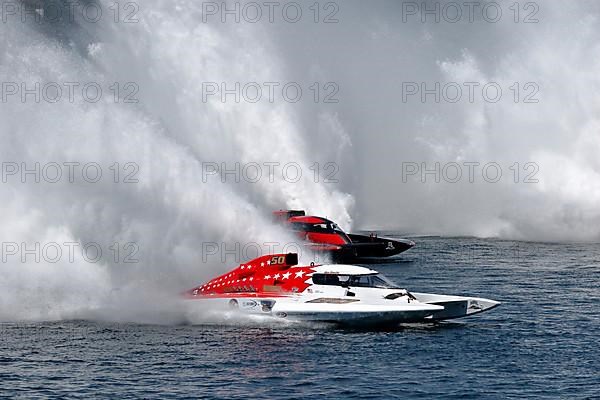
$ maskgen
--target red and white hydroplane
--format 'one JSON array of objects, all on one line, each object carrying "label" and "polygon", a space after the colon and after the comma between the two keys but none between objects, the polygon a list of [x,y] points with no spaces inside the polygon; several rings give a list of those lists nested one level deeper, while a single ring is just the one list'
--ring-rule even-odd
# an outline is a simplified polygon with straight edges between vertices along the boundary
[{"label": "red and white hydroplane", "polygon": [[347,325],[393,325],[402,323],[429,322],[452,319],[473,315],[496,307],[500,302],[481,298],[419,293],[412,293],[400,287],[376,271],[365,267],[341,264],[299,266],[296,253],[263,256],[239,266],[233,270],[183,294],[191,312],[210,310],[228,312],[233,311],[246,314],[295,321],[328,322]]}]

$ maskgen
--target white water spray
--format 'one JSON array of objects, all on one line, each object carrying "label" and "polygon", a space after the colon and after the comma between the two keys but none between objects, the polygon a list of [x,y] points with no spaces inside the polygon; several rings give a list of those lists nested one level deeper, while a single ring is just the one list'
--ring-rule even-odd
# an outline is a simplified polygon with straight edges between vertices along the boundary
[{"label": "white water spray", "polygon": [[[0,185],[2,217],[0,239],[4,244],[99,243],[105,254],[95,263],[79,251],[54,263],[13,254],[2,265],[0,277],[0,319],[107,318],[121,320],[153,320],[159,296],[167,314],[175,292],[230,268],[234,262],[221,263],[220,256],[204,261],[202,243],[286,242],[292,239],[269,221],[272,208],[304,208],[350,227],[354,213],[357,227],[399,229],[416,233],[493,236],[533,240],[596,240],[600,236],[598,140],[599,9],[594,3],[542,2],[536,24],[515,23],[509,16],[494,24],[483,21],[429,24],[416,20],[403,21],[402,2],[341,2],[337,23],[315,23],[308,17],[297,23],[241,23],[202,22],[202,3],[191,1],[169,3],[155,0],[140,2],[136,23],[114,23],[109,2],[87,3],[101,5],[106,17],[92,24],[76,12],[74,21],[38,22],[8,16],[0,26],[0,82],[21,84],[78,83],[74,101],[43,101],[20,101],[17,93],[0,106],[0,157],[3,163],[49,166],[53,163],[98,163],[104,176],[94,184],[84,180],[32,183],[12,174]],[[498,82],[505,90],[515,83],[537,83],[539,103],[517,103],[507,94],[497,104],[482,100],[450,102],[402,101],[403,82]],[[340,103],[269,101],[220,101],[219,97],[202,98],[205,82],[300,82],[305,90],[314,82],[338,84]],[[484,181],[450,183],[401,179],[405,162],[424,163],[499,162],[504,178],[495,184]],[[297,162],[304,175],[296,182],[287,182],[279,173],[254,183],[204,175],[207,163],[232,165]],[[536,163],[538,183],[523,183],[523,169],[516,184],[509,166]],[[314,164],[322,167],[330,161],[337,165],[339,184],[314,179]],[[105,90],[97,103],[84,100],[80,87],[93,81]],[[128,242],[139,246],[134,264],[123,263]],[[133,93],[124,83],[135,82],[137,103],[122,102]],[[137,183],[124,183],[125,176],[133,171]],[[121,249],[115,258],[114,243]]]},{"label": "white water spray", "polygon": [[[349,224],[350,196],[315,180],[309,173],[311,164],[319,160],[305,139],[292,107],[287,104],[240,104],[233,102],[203,101],[202,82],[284,81],[281,59],[270,53],[268,33],[240,26],[228,30],[202,23],[198,2],[182,2],[177,6],[158,1],[144,3],[138,13],[139,23],[127,24],[103,20],[93,24],[77,19],[72,23],[22,23],[18,19],[2,25],[3,35],[1,81],[40,84],[75,82],[78,88],[92,81],[106,92],[97,102],[75,96],[75,101],[48,102],[46,98],[4,102],[2,109],[1,160],[26,168],[60,165],[66,174],[65,163],[98,164],[103,178],[91,183],[75,174],[72,182],[66,178],[51,184],[45,175],[38,184],[32,176],[25,176],[25,184],[19,170],[2,184],[3,207],[2,242],[19,245],[17,253],[9,246],[0,281],[0,319],[104,317],[114,319],[146,319],[169,305],[169,296],[241,261],[230,258],[223,266],[221,252],[208,260],[202,252],[204,242],[234,248],[236,243],[286,243],[294,239],[270,222],[270,210],[287,207],[309,207]],[[266,162],[281,165],[292,162],[302,171],[302,177],[286,180],[281,171],[252,183],[229,176],[225,182],[203,170],[206,164],[234,166]],[[92,262],[81,252],[50,263],[47,255],[38,260],[20,246],[73,243],[98,244],[105,254]],[[115,101],[113,83],[133,82],[139,87],[134,104]],[[133,251],[134,263],[123,263],[123,259]],[[121,246],[118,258],[113,245]],[[124,182],[128,173],[134,182]],[[99,4],[107,12],[108,2]],[[121,248],[132,243],[138,248]]]}]

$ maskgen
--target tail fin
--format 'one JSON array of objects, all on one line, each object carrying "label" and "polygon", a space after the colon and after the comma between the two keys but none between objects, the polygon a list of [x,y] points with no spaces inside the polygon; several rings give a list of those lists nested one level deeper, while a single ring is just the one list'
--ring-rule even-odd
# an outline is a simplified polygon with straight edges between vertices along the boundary
[{"label": "tail fin", "polygon": [[273,218],[274,222],[280,223],[284,223],[288,221],[288,219],[293,217],[300,216],[305,216],[306,214],[304,210],[280,210],[278,211],[273,211]]}]

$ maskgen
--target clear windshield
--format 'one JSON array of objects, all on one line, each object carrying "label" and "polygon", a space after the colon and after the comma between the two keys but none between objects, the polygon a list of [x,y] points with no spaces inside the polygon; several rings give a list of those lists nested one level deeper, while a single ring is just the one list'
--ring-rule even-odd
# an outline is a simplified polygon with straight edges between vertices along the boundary
[{"label": "clear windshield", "polygon": [[390,289],[399,289],[399,286],[381,274],[373,275],[348,275],[326,274],[312,274],[313,284],[339,286],[362,287],[379,288]]},{"label": "clear windshield", "polygon": [[344,233],[337,224],[324,222],[320,223],[305,223],[293,222],[291,225],[293,230],[310,232],[329,233]]},{"label": "clear windshield", "polygon": [[335,223],[331,223],[330,225],[331,229],[337,232],[343,233],[343,230]]},{"label": "clear windshield", "polygon": [[396,284],[384,276],[380,274],[376,275],[352,276],[348,285],[358,287],[365,287],[380,288],[391,289],[400,288]]}]

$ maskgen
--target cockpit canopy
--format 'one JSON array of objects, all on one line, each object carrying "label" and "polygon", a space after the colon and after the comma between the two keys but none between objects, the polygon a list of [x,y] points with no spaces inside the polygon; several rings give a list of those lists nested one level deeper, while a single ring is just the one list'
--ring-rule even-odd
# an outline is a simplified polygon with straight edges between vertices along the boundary
[{"label": "cockpit canopy", "polygon": [[313,273],[312,278],[313,284],[320,285],[340,286],[347,287],[362,287],[388,289],[400,289],[400,287],[396,284],[381,274],[359,275],[338,274],[324,273]]},{"label": "cockpit canopy", "polygon": [[291,222],[291,228],[296,231],[308,232],[321,233],[336,233],[345,234],[338,225],[333,222],[324,220],[323,222],[312,223],[300,222]]}]

